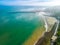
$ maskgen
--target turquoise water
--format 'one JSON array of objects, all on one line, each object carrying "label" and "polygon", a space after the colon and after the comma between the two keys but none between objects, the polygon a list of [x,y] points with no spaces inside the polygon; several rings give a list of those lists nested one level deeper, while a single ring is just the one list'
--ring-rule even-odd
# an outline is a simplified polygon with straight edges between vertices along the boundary
[{"label": "turquoise water", "polygon": [[[19,13],[14,12],[16,13],[12,12],[14,13],[9,12],[6,8],[5,10],[0,11],[0,45],[23,45],[21,44],[25,42],[24,41],[28,39],[29,36],[31,36],[35,29],[39,27],[43,26],[43,24],[40,17],[37,15],[39,14],[33,13],[28,12],[30,13],[25,12],[27,13],[23,12],[17,12]],[[6,12],[6,10],[7,10],[7,11]]]}]

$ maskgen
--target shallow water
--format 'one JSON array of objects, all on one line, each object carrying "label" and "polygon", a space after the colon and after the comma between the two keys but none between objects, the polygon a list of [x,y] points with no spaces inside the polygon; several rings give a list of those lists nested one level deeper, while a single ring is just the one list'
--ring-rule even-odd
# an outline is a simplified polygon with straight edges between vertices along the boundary
[{"label": "shallow water", "polygon": [[13,13],[15,12],[11,13],[7,10],[6,12],[6,10],[2,10],[1,12],[0,10],[0,45],[21,45],[24,41],[28,39],[29,35],[30,37],[34,31],[37,27],[40,27],[44,25],[41,18],[37,15],[39,14],[33,13],[29,13],[31,12],[27,13],[28,12],[24,13],[25,12],[19,13],[15,13],[17,12]]}]

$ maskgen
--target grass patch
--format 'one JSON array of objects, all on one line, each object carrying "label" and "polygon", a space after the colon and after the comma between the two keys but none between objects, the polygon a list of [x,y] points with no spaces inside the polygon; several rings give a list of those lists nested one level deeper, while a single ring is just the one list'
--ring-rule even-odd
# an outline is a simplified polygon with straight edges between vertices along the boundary
[{"label": "grass patch", "polygon": [[56,41],[57,44],[55,45],[60,45],[60,23],[59,26],[57,35],[58,37]]}]

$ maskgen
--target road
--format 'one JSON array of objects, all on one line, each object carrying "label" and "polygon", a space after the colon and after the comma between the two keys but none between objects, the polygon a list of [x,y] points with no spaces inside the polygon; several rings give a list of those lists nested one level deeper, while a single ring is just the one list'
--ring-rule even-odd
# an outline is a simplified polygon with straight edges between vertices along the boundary
[{"label": "road", "polygon": [[48,45],[46,43],[52,39],[50,38],[54,35],[56,35],[59,23],[59,21],[57,21],[52,28],[50,32],[45,32],[44,36],[38,40],[39,41],[35,44],[38,45],[46,45],[44,44]]},{"label": "road", "polygon": [[[55,36],[57,32],[59,25],[59,21],[57,21],[54,28],[56,27],[55,31],[53,36]],[[51,41],[51,45],[54,45],[54,43],[56,39],[53,38]],[[53,39],[54,39],[54,40],[53,41]]]}]

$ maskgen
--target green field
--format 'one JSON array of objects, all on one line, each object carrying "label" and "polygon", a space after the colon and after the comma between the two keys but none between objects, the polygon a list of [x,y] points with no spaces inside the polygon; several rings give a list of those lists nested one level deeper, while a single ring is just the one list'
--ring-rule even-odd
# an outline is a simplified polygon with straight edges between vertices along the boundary
[{"label": "green field", "polygon": [[58,37],[56,41],[58,43],[55,45],[60,45],[60,23],[59,26],[57,35]]}]

